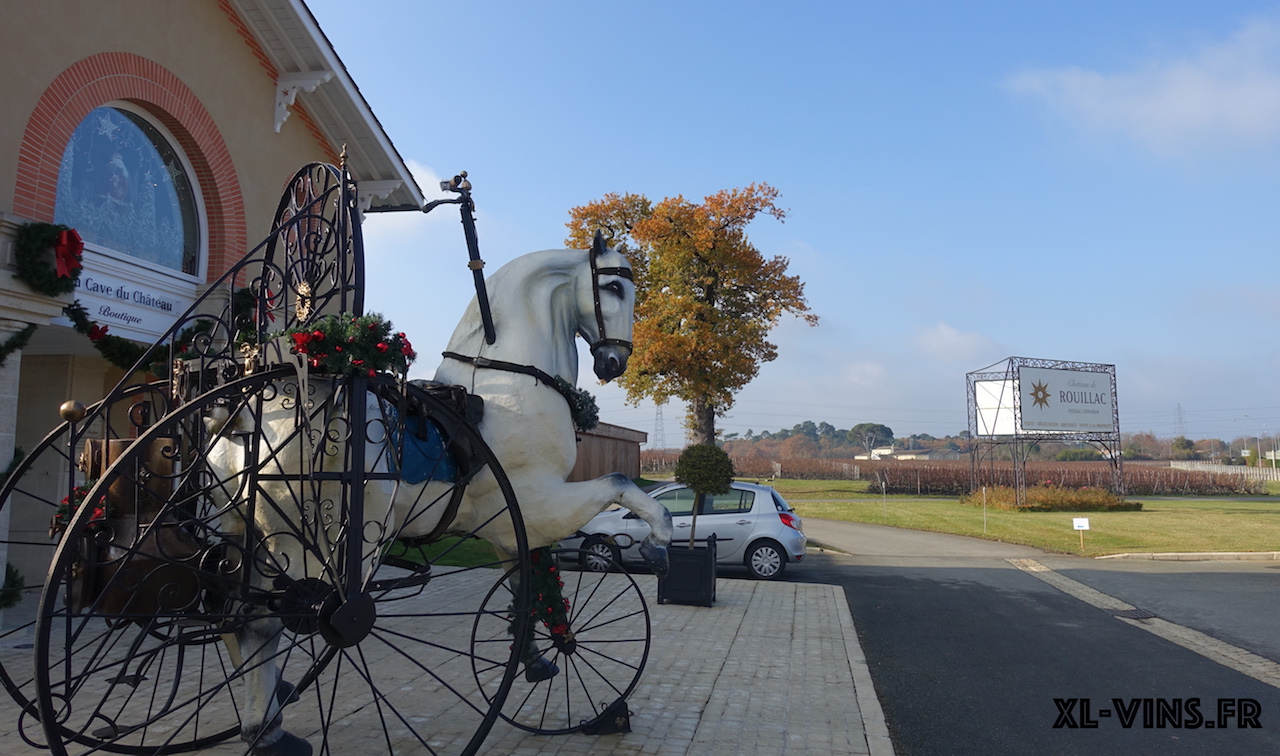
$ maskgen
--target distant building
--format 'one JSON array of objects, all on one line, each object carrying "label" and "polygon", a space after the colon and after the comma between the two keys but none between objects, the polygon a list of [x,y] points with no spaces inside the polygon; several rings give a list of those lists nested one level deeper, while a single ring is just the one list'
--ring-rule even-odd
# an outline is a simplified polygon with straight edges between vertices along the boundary
[{"label": "distant building", "polygon": [[961,458],[961,454],[957,451],[933,449],[920,449],[910,450],[888,447],[874,448],[870,455],[855,455],[854,460],[927,460],[931,461],[948,460],[957,460]]},{"label": "distant building", "polygon": [[943,449],[918,449],[916,450],[897,450],[897,453],[893,455],[893,459],[906,460],[927,460],[931,461],[950,460],[957,460],[961,458],[960,452]]},{"label": "distant building", "polygon": [[577,459],[568,481],[589,481],[617,471],[632,479],[640,477],[640,445],[647,441],[648,433],[602,422],[591,431],[579,431],[577,435],[578,441]]}]

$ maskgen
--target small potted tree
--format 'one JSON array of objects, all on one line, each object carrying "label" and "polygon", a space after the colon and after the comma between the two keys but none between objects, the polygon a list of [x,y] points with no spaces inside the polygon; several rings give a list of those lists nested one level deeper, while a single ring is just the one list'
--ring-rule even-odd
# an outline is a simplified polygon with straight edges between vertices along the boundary
[{"label": "small potted tree", "polygon": [[681,455],[675,469],[675,480],[691,488],[695,496],[688,546],[673,543],[669,552],[670,568],[667,576],[658,581],[658,603],[680,603],[711,606],[715,599],[716,569],[716,546],[714,533],[707,537],[705,546],[697,546],[697,517],[708,495],[729,492],[734,472],[732,461],[723,450],[712,444],[701,444],[688,447]]}]

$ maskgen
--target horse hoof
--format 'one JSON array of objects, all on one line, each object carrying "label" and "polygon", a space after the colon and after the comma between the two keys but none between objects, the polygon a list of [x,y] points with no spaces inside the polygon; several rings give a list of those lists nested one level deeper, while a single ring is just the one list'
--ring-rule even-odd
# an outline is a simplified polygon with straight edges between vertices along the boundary
[{"label": "horse hoof", "polygon": [[281,728],[283,721],[283,707],[298,701],[300,698],[295,686],[281,678],[276,689],[276,695],[277,701],[281,709],[276,715],[267,729],[269,730]]},{"label": "horse hoof", "polygon": [[539,656],[538,658],[529,662],[525,666],[525,680],[530,683],[535,683],[548,680],[558,675],[560,670],[557,665],[543,657]]},{"label": "horse hoof", "polygon": [[641,544],[639,551],[647,566],[660,578],[666,577],[669,571],[669,563],[668,550],[666,546],[657,544],[646,538]]},{"label": "horse hoof", "polygon": [[254,756],[312,756],[313,749],[309,742],[302,738],[287,732],[283,732],[280,738],[270,745],[254,747]]}]

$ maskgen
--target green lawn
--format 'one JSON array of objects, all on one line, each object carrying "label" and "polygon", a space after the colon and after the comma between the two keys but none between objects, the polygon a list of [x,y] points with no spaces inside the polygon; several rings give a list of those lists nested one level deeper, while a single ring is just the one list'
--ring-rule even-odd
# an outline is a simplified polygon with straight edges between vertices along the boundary
[{"label": "green lawn", "polygon": [[430,563],[448,566],[470,567],[479,566],[498,566],[495,552],[488,542],[477,538],[463,538],[456,536],[446,536],[438,541],[422,546],[407,546],[402,542],[397,541],[388,548],[388,555],[400,558],[420,564]]},{"label": "green lawn", "polygon": [[[1145,504],[1140,512],[1016,512],[988,509],[984,525],[983,508],[963,505],[952,497],[883,496],[870,490],[868,481],[820,480],[775,480],[770,483],[794,506],[801,517],[851,521],[957,534],[1028,545],[1055,552],[1092,556],[1131,552],[1280,551],[1280,497],[1172,498],[1131,497]],[[429,558],[440,564],[467,566],[493,563],[494,555],[488,544],[481,540],[448,538],[426,547],[427,555],[399,554],[419,562]],[[1073,517],[1089,517],[1090,529],[1084,533],[1085,550],[1080,550],[1080,534],[1072,528]]]},{"label": "green lawn", "polygon": [[[853,490],[846,494],[814,493],[841,489],[845,481],[775,481],[774,485],[787,498],[801,516],[877,524],[987,538],[1000,541],[1028,545],[1050,551],[1094,556],[1133,552],[1280,551],[1280,500],[1267,497],[1203,499],[1149,498],[1134,497],[1145,505],[1140,512],[1017,512],[987,509],[985,523],[983,508],[964,505],[953,499],[871,495]],[[1088,517],[1091,529],[1084,532],[1084,550],[1080,549],[1080,533],[1073,529],[1073,517]]]}]

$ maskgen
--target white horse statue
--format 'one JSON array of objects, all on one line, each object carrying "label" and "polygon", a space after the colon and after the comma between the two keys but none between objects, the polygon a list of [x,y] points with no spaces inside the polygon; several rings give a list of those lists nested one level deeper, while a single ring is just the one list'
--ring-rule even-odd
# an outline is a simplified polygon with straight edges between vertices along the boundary
[{"label": "white horse statue", "polygon": [[[511,480],[523,517],[530,549],[549,545],[574,533],[608,505],[619,504],[631,510],[651,525],[654,534],[641,545],[641,554],[658,573],[666,572],[666,548],[672,533],[669,512],[619,472],[585,482],[566,482],[577,457],[575,432],[568,401],[543,378],[510,367],[531,368],[576,385],[579,360],[574,338],[580,334],[591,346],[596,377],[608,382],[625,372],[630,354],[634,296],[629,263],[597,235],[591,253],[574,250],[549,250],[525,255],[503,266],[487,281],[493,304],[497,339],[493,345],[486,344],[477,303],[473,298],[450,341],[435,378],[438,383],[463,386],[486,402],[480,432]],[[493,514],[473,498],[466,513],[460,512],[457,523],[474,526]],[[513,553],[515,541],[498,540]]]},{"label": "white horse statue", "polygon": [[[596,514],[614,503],[629,509],[651,526],[652,534],[641,544],[641,553],[657,574],[665,574],[673,529],[669,512],[619,472],[586,482],[565,482],[576,460],[576,436],[568,402],[552,384],[557,376],[575,385],[578,369],[577,335],[591,344],[596,376],[607,381],[623,374],[629,357],[635,292],[629,263],[597,235],[592,250],[545,250],[514,259],[487,279],[497,340],[487,344],[477,302],[473,299],[453,335],[435,377],[438,383],[461,386],[484,399],[483,418],[478,428],[507,475],[520,507],[529,548],[544,547],[573,534]],[[250,437],[256,436],[261,489],[268,501],[296,501],[297,477],[318,467],[339,469],[341,454],[316,464],[300,432],[297,402],[277,399],[264,405],[257,429],[246,411],[206,422],[219,436],[208,457],[224,492],[223,532],[244,532],[235,499],[244,489],[243,473],[250,465]],[[247,661],[245,677],[247,708],[241,733],[260,756],[300,756],[312,752],[308,742],[283,730],[280,712],[291,691],[275,663],[282,623],[265,614],[236,633],[236,655]],[[373,481],[364,490],[365,521],[407,540],[437,532],[443,507],[437,505],[439,482]],[[488,468],[469,481],[449,530],[481,533],[504,562],[513,558],[519,548],[508,519],[497,517],[507,502]],[[268,538],[266,561],[295,581],[326,574],[315,552],[300,553],[287,537]],[[253,511],[257,531],[269,534],[300,533],[303,514],[261,505]],[[532,637],[524,657],[526,676],[531,682],[553,676],[559,671],[532,648]],[[385,471],[388,439],[367,442],[370,468]],[[367,537],[362,549],[367,573],[375,568],[381,542]],[[338,542],[343,522],[320,523],[320,538]],[[370,394],[367,404],[370,418],[378,414],[378,400]],[[265,574],[256,580],[267,591],[274,578]]]}]

